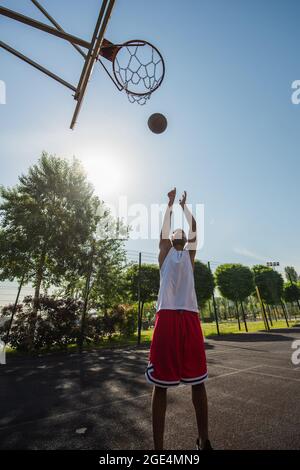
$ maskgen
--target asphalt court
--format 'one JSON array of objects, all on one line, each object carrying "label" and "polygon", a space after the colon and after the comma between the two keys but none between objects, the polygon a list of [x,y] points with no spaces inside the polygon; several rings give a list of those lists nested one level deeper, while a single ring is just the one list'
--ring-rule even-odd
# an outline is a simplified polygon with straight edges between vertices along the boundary
[{"label": "asphalt court", "polygon": [[[152,449],[151,411],[150,407],[152,386],[146,383],[144,373],[148,358],[149,344],[138,347],[89,351],[82,354],[57,354],[34,358],[8,358],[6,366],[0,366],[0,449]],[[209,404],[210,438],[216,449],[300,449],[300,367],[291,362],[292,342],[300,337],[300,326],[288,329],[273,330],[269,333],[257,333],[226,335],[206,341],[206,349],[209,377],[206,383]],[[168,404],[165,434],[165,448],[194,450],[197,430],[189,386],[181,385],[168,391]]]}]

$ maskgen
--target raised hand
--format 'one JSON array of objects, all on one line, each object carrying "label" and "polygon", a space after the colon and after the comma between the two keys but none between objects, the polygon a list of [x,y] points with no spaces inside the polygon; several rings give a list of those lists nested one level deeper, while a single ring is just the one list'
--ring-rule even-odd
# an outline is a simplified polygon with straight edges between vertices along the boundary
[{"label": "raised hand", "polygon": [[174,202],[176,195],[176,188],[174,187],[175,188],[171,190],[168,194],[169,202],[169,203],[170,208],[174,203]]},{"label": "raised hand", "polygon": [[181,206],[183,210],[186,203],[187,196],[187,192],[185,190],[180,200],[179,201],[180,206],[181,204]]}]

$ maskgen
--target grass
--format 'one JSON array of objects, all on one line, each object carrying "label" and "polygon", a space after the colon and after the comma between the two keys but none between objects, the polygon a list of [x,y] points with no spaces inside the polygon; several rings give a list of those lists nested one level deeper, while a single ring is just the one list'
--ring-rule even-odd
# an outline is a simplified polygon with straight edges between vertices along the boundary
[{"label": "grass", "polygon": [[[219,323],[219,329],[221,334],[228,334],[245,333],[245,328],[244,323],[241,322],[241,331],[239,331],[237,322],[230,322],[228,321]],[[205,337],[211,337],[217,335],[217,328],[215,323],[206,323],[202,322],[202,330]],[[248,332],[255,332],[265,330],[264,321],[247,321]],[[285,320],[273,321],[273,327],[270,326],[271,330],[274,329],[286,328],[287,326]],[[143,331],[143,337],[144,341],[151,341],[153,330]],[[290,327],[295,325],[299,322],[290,320],[289,323]]]},{"label": "grass", "polygon": [[[111,338],[105,338],[96,344],[92,343],[87,343],[83,346],[85,351],[96,349],[110,348],[126,346],[133,346],[137,344],[137,334],[134,334],[128,337],[123,337],[118,334],[114,334]],[[245,327],[243,322],[241,322],[241,331],[239,331],[237,322],[230,322],[228,321],[219,323],[220,334],[230,334],[245,333]],[[205,337],[212,337],[217,335],[216,323],[206,323],[202,322],[202,329]],[[248,332],[256,332],[265,330],[264,321],[247,321]],[[153,329],[148,330],[143,330],[141,333],[141,343],[144,344],[152,342]],[[7,356],[25,356],[27,354],[8,347],[6,351]],[[287,328],[285,320],[273,321],[273,327],[270,326],[271,330],[274,329]],[[61,349],[53,347],[53,348],[45,350],[41,350],[37,353],[40,355],[58,352],[62,352]],[[72,344],[67,346],[65,351],[69,353],[77,352],[77,344]],[[300,321],[293,320],[289,320],[290,327],[294,326]]]},{"label": "grass", "polygon": [[[241,322],[241,331],[239,331],[237,322],[222,322],[219,324],[220,334],[228,334],[245,333],[245,327],[243,322]],[[213,336],[217,334],[217,329],[215,323],[202,323],[203,334],[207,337]],[[265,330],[264,321],[247,321],[248,332],[255,332]],[[270,324],[270,329],[285,328],[287,327],[285,320],[281,320],[275,321],[273,319],[273,328]],[[298,322],[290,320],[289,323],[290,326],[293,326]]]}]

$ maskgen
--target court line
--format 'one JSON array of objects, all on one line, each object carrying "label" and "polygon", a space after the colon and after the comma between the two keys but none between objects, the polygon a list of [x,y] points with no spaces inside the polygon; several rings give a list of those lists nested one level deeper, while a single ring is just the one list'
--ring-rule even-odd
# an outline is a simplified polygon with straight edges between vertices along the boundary
[{"label": "court line", "polygon": [[273,374],[270,374],[262,372],[249,371],[249,373],[255,375],[259,375],[267,377],[276,378],[291,381],[300,382],[300,379],[288,377],[281,376]]},{"label": "court line", "polygon": [[[296,370],[300,370],[300,368],[285,367],[272,365],[268,364],[261,364],[256,367],[262,367],[275,368],[280,369],[286,371],[290,371],[294,372]],[[217,364],[211,364],[212,367],[218,367],[227,369],[238,370],[242,370],[240,369],[231,367]]]},{"label": "court line", "polygon": [[274,368],[281,369],[287,371],[291,371],[300,370],[300,368],[288,367],[277,366],[268,364],[264,364],[265,367]]},{"label": "court line", "polygon": [[[222,374],[217,375],[210,378],[209,376],[207,380],[207,381],[211,381],[216,379],[232,375],[235,375],[243,372],[247,372],[257,368],[263,367],[260,365],[255,365],[257,366],[253,366],[243,369],[239,369],[231,368],[229,369],[233,369],[233,372],[230,372]],[[225,368],[229,368],[230,367],[222,366]]]},{"label": "court line", "polygon": [[[108,406],[126,402],[139,399],[151,395],[151,391],[146,393],[136,396],[108,402],[103,403],[89,407],[83,408],[80,409],[45,417],[34,420],[30,420],[17,423],[5,426],[0,427],[0,431],[3,431],[21,426],[32,424],[49,420],[57,419],[63,417],[71,415],[78,413],[82,413],[100,408],[104,406]],[[216,379],[233,375],[248,371],[256,368],[261,367],[261,365],[258,365],[244,369],[236,369],[232,372],[222,374],[212,377],[208,377],[207,381],[213,381]],[[185,384],[180,384],[179,386],[173,389],[174,391],[179,390],[183,388],[187,389],[188,388]]]},{"label": "court line", "polygon": [[222,350],[216,349],[214,350],[210,349],[206,349],[206,353],[216,353],[214,354],[230,352],[234,351],[238,353],[239,352],[244,351],[254,353],[252,352],[261,353],[270,352],[270,350],[266,349],[249,348],[241,347],[232,347]]}]

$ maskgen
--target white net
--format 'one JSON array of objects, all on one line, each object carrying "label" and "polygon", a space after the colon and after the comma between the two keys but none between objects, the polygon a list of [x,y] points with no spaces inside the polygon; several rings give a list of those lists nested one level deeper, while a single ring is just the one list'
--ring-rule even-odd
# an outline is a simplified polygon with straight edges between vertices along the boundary
[{"label": "white net", "polygon": [[153,91],[159,87],[164,77],[164,62],[162,56],[156,48],[150,44],[144,41],[129,41],[122,46],[116,55],[114,62],[114,70],[115,78],[122,88],[126,91],[128,98],[131,103],[137,103],[143,106],[149,99]]}]

